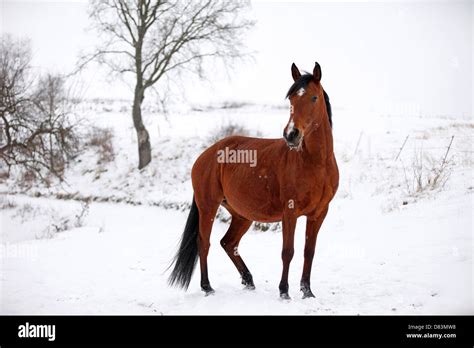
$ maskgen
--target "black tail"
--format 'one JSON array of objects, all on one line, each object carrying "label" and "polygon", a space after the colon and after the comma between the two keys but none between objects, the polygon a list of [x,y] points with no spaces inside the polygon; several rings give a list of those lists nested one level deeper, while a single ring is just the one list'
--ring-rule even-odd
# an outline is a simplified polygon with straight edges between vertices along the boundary
[{"label": "black tail", "polygon": [[179,248],[177,253],[173,260],[174,267],[168,281],[170,285],[175,285],[185,289],[187,289],[190,283],[194,269],[196,265],[198,257],[198,245],[199,223],[199,212],[193,196],[191,208],[189,213],[184,231],[181,239]]}]

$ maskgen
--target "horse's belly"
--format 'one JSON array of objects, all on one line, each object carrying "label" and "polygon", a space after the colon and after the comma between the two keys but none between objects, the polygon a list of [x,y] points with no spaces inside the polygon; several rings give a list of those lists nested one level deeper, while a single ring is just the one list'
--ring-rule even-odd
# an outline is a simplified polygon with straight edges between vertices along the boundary
[{"label": "horse's belly", "polygon": [[269,206],[267,202],[262,201],[258,202],[243,200],[237,197],[232,197],[232,194],[229,199],[226,196],[227,203],[233,211],[234,211],[239,215],[251,221],[266,222],[276,222],[281,221],[282,217],[282,210],[278,209],[274,209],[273,207]]},{"label": "horse's belly", "polygon": [[275,222],[281,220],[283,211],[279,195],[279,187],[273,174],[263,171],[249,169],[244,173],[229,174],[225,181],[223,179],[223,186],[224,196],[228,204],[236,213],[249,220],[263,222]]}]

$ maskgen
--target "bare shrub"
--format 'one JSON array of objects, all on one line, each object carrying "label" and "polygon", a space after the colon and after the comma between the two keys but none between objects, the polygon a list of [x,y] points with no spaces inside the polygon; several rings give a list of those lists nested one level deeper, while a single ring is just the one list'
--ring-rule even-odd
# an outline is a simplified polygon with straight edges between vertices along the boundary
[{"label": "bare shrub", "polygon": [[451,164],[447,157],[449,152],[449,147],[445,155],[442,159],[436,159],[432,156],[428,154],[424,154],[422,150],[415,152],[411,165],[409,169],[411,173],[407,172],[407,169],[402,161],[404,171],[405,181],[407,192],[410,196],[412,196],[431,190],[442,189],[448,180],[451,173]]},{"label": "bare shrub", "polygon": [[30,220],[34,218],[40,213],[39,209],[34,207],[29,203],[25,203],[18,208],[13,216],[15,218],[19,218],[22,223],[23,223]]},{"label": "bare shrub", "polygon": [[261,136],[260,132],[256,132],[252,133],[249,129],[242,125],[233,122],[229,122],[218,127],[213,130],[208,138],[208,143],[214,143],[226,137],[234,135],[249,136]]},{"label": "bare shrub", "polygon": [[105,128],[93,127],[89,135],[87,140],[86,145],[93,147],[97,150],[99,156],[97,164],[103,164],[108,163],[114,161],[115,157],[115,153],[113,145],[113,131],[109,128]]},{"label": "bare shrub", "polygon": [[81,204],[81,208],[79,212],[75,215],[74,220],[74,226],[77,227],[82,227],[84,224],[85,217],[88,215],[90,207],[90,202],[88,201],[83,201]]},{"label": "bare shrub", "polygon": [[237,109],[242,108],[246,106],[251,105],[249,103],[236,101],[229,101],[225,102],[221,105],[221,109]]},{"label": "bare shrub", "polygon": [[39,239],[45,238],[49,239],[54,237],[58,233],[64,232],[74,228],[78,228],[84,226],[84,221],[89,212],[89,201],[84,201],[86,202],[82,202],[81,206],[78,212],[72,215],[58,216],[57,212],[53,210],[50,214],[50,222],[46,228],[38,235],[36,237]]},{"label": "bare shrub", "polygon": [[0,209],[5,209],[16,208],[12,217],[19,220],[21,223],[34,222],[39,228],[35,236],[38,239],[49,239],[54,237],[58,233],[64,232],[76,228],[83,227],[85,224],[85,220],[89,213],[90,205],[90,200],[84,200],[79,208],[72,212],[65,213],[54,208],[26,203],[18,205],[14,202],[0,198]]}]

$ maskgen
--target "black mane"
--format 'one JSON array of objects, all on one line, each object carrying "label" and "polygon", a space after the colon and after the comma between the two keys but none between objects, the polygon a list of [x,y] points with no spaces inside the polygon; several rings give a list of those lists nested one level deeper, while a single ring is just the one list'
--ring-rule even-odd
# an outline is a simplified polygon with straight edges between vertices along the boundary
[{"label": "black mane", "polygon": [[[296,81],[295,81],[288,91],[286,97],[287,98],[291,96],[296,93],[296,92],[302,88],[306,88],[309,83],[309,82],[313,80],[313,75],[308,73],[307,73],[303,75]],[[330,102],[329,97],[325,90],[323,90],[326,107],[331,127],[332,127],[332,110]]]},{"label": "black mane", "polygon": [[328,115],[331,128],[332,128],[332,110],[330,102],[329,97],[325,90],[323,88],[323,91],[326,107]]}]

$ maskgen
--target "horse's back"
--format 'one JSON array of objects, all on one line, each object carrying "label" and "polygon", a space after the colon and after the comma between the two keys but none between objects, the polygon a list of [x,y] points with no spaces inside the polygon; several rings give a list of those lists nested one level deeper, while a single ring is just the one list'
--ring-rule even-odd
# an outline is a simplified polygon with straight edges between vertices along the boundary
[{"label": "horse's back", "polygon": [[[264,213],[260,216],[248,215],[248,210],[241,206],[251,207],[253,211],[258,212],[264,206],[270,205],[265,210],[275,210],[275,205],[279,205],[279,200],[272,196],[279,195],[278,182],[276,165],[286,149],[286,146],[283,139],[266,139],[241,136],[230,136],[220,140],[205,150],[198,158],[194,164],[192,171],[192,179],[195,196],[204,196],[213,201],[220,201],[224,198],[243,216],[251,220],[270,221],[265,217],[269,213]],[[225,156],[230,154],[243,157],[235,161]],[[272,216],[270,220],[278,220],[280,216]],[[256,162],[240,161],[243,159],[251,159]]]},{"label": "horse's back", "polygon": [[237,135],[233,135],[222,139],[215,143],[211,148],[215,146],[220,149],[227,147],[225,146],[230,146],[239,148],[243,148],[250,147],[257,150],[265,147],[278,144],[279,145],[284,144],[284,140],[281,138],[277,139],[273,138],[260,138],[252,137]]}]

